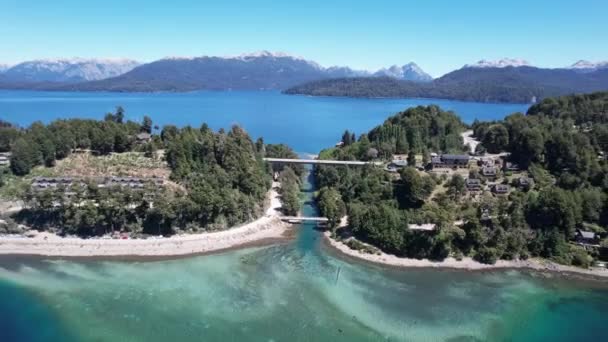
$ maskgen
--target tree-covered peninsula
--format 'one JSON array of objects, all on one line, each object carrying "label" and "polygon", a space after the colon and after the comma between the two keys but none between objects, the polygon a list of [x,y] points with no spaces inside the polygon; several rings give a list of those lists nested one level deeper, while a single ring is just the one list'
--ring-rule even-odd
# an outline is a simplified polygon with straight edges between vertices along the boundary
[{"label": "tree-covered peninsula", "polygon": [[341,215],[347,215],[349,227],[337,229],[336,235],[345,239],[352,247],[367,248],[362,242],[398,256],[441,260],[449,256],[459,258],[470,256],[483,263],[493,263],[499,259],[547,258],[564,264],[587,266],[595,259],[606,258],[606,226],[608,222],[608,163],[605,157],[608,135],[608,92],[547,99],[529,109],[528,114],[516,113],[496,122],[476,122],[470,127],[479,143],[475,153],[467,154],[469,146],[462,146],[465,126],[454,113],[446,112],[434,106],[412,108],[389,118],[381,125],[353,140],[349,132],[344,135],[340,146],[323,151],[320,158],[384,160],[390,163],[386,168],[373,167],[353,168],[320,167],[316,169],[317,183],[321,189],[317,199],[322,214],[330,218],[330,224],[337,226]]},{"label": "tree-covered peninsula", "polygon": [[[272,181],[273,172],[261,158],[268,156],[273,157],[294,156],[293,150],[283,145],[267,145],[260,139],[255,143],[241,127],[234,126],[228,131],[214,131],[204,124],[197,128],[188,126],[181,128],[169,125],[162,128],[155,127],[151,118],[145,117],[142,123],[124,120],[124,111],[119,106],[115,113],[109,113],[103,121],[75,119],[54,121],[46,125],[39,121],[24,129],[3,122],[0,128],[0,149],[10,166],[0,166],[0,196],[6,200],[22,201],[25,207],[14,217],[15,221],[37,229],[51,229],[61,234],[88,236],[102,235],[118,231],[131,234],[168,235],[185,231],[192,232],[225,229],[260,217],[264,212],[265,203]],[[283,183],[282,193],[290,214],[299,211],[298,193],[301,169],[281,168],[274,170]],[[5,229],[18,232],[17,223]]]}]

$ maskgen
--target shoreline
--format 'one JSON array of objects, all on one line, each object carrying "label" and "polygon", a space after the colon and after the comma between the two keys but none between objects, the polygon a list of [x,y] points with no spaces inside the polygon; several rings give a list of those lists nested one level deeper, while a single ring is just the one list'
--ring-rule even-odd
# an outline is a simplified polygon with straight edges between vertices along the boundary
[{"label": "shoreline", "polygon": [[215,253],[242,248],[267,245],[289,240],[290,225],[281,221],[279,210],[281,206],[278,192],[274,189],[281,185],[275,182],[268,194],[269,206],[264,216],[246,224],[220,231],[178,235],[169,237],[141,239],[108,239],[98,238],[86,239],[75,237],[63,237],[47,232],[37,233],[34,237],[16,236],[0,236],[0,258],[6,259],[16,257],[31,258],[81,258],[135,260],[161,260]]},{"label": "shoreline", "polygon": [[433,261],[426,259],[422,259],[404,258],[382,252],[379,254],[373,254],[365,253],[352,249],[344,243],[331,238],[331,234],[328,230],[323,233],[323,239],[327,248],[344,257],[355,259],[373,264],[399,268],[402,269],[414,268],[431,269],[447,269],[467,271],[485,271],[515,269],[520,269],[544,272],[549,272],[555,274],[588,278],[592,278],[604,281],[608,281],[608,269],[584,269],[572,266],[561,265],[550,261],[538,259],[518,260],[499,260],[494,264],[484,264],[476,261],[469,257],[465,257],[460,261],[450,257],[442,261]]},{"label": "shoreline", "polygon": [[15,257],[86,258],[132,260],[150,259],[161,260],[215,253],[241,248],[262,246],[288,240],[288,225],[282,222],[279,217],[270,217],[266,216],[239,227],[216,232],[211,232],[152,239],[98,239],[66,238],[43,232],[31,238],[23,237],[0,237],[0,258]]}]

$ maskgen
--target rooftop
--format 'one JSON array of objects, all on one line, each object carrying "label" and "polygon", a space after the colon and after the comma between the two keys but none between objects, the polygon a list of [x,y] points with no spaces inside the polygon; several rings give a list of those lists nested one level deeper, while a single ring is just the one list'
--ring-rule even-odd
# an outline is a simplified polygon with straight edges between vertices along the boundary
[{"label": "rooftop", "polygon": [[579,230],[578,233],[579,231],[580,236],[586,239],[595,239],[595,234],[594,232],[586,231]]},{"label": "rooftop", "polygon": [[445,154],[443,155],[441,155],[441,159],[456,160],[469,160],[470,158],[470,156],[466,155]]}]

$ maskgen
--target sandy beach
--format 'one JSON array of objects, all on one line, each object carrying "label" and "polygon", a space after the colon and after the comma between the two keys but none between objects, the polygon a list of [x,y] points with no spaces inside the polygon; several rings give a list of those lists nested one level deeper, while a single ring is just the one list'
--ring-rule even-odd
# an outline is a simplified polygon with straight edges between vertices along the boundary
[{"label": "sandy beach", "polygon": [[348,256],[373,263],[406,268],[447,268],[469,270],[485,270],[498,269],[521,268],[543,271],[584,275],[597,277],[608,278],[608,269],[601,269],[597,268],[585,269],[557,264],[546,260],[537,259],[521,260],[499,260],[493,265],[480,263],[468,257],[458,260],[454,258],[450,257],[442,261],[433,261],[426,259],[415,259],[398,257],[387,253],[371,254],[352,249],[343,242],[333,239],[330,232],[325,232],[324,235],[328,245],[335,250]]},{"label": "sandy beach", "polygon": [[280,184],[274,183],[273,188],[269,193],[269,206],[264,216],[254,221],[238,227],[216,232],[180,235],[164,238],[132,239],[105,239],[101,238],[89,239],[84,239],[72,237],[61,237],[51,233],[41,232],[32,237],[16,236],[0,236],[0,255],[33,255],[55,257],[91,257],[142,256],[167,257],[207,253],[229,249],[240,246],[285,239],[289,225],[281,221],[279,209],[281,205],[278,193],[273,189]]}]

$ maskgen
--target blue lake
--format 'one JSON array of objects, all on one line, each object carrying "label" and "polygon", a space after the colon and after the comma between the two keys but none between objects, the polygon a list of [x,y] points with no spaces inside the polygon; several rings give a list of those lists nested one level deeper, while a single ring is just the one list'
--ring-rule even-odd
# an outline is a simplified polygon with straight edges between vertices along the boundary
[{"label": "blue lake", "polygon": [[112,111],[119,105],[125,109],[127,118],[140,121],[147,114],[160,126],[167,124],[200,126],[204,122],[214,129],[227,128],[234,124],[242,125],[254,138],[263,136],[267,143],[287,143],[299,152],[316,153],[321,149],[336,144],[345,128],[360,134],[385,121],[388,116],[412,106],[436,104],[444,109],[456,112],[465,122],[470,123],[475,119],[491,120],[498,119],[515,112],[526,112],[527,104],[492,104],[430,99],[364,99],[294,96],[268,91],[232,92],[154,93],[96,93],[9,91],[0,91],[0,119],[26,126],[37,120],[47,122],[59,118],[75,117],[102,119],[105,113]]},{"label": "blue lake", "polygon": [[[324,245],[319,232],[309,223],[297,228],[297,237],[291,243],[167,261],[139,262],[17,259],[12,257],[0,257],[0,341],[378,341],[599,341],[604,339],[608,320],[608,292],[606,284],[562,278],[551,275],[509,270],[478,272],[425,269],[397,269],[368,265],[338,256]],[[387,116],[412,106],[434,103],[458,113],[464,121],[497,119],[513,112],[526,110],[528,105],[481,104],[427,99],[364,99],[293,97],[274,92],[206,92],[182,94],[130,94],[0,91],[0,119],[26,126],[37,119],[47,122],[57,118],[72,117],[100,118],[119,104],[126,108],[128,119],[139,120],[147,113],[157,124],[198,125],[205,122],[215,129],[240,124],[255,137],[263,136],[267,142],[291,144],[298,152],[316,152],[335,143],[345,128],[361,133],[382,122]],[[306,200],[310,200],[315,179],[308,178],[304,184]],[[305,215],[315,215],[316,209],[307,203],[303,210]]]}]

